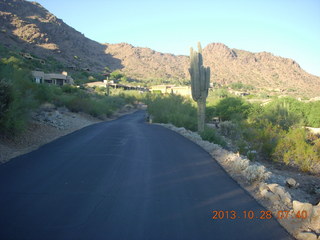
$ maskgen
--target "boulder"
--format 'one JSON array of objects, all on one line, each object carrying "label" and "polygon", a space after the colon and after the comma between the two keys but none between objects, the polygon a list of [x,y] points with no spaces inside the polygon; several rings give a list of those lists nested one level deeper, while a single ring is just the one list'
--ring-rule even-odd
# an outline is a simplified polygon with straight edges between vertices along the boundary
[{"label": "boulder", "polygon": [[318,229],[320,233],[320,202],[315,206],[313,206],[312,211],[311,222],[314,226],[313,225],[314,229]]},{"label": "boulder", "polygon": [[259,184],[259,189],[260,193],[264,190],[268,190],[269,189],[266,183],[262,182]]},{"label": "boulder", "polygon": [[293,203],[293,210],[296,215],[300,210],[300,213],[302,213],[302,211],[306,211],[307,213],[307,219],[310,219],[313,214],[313,208],[312,204],[308,203],[298,202],[300,201],[294,200]]},{"label": "boulder", "polygon": [[277,195],[282,202],[288,205],[291,205],[291,196],[287,191],[286,193],[285,189],[277,184],[268,184],[267,186],[270,191],[274,194]]},{"label": "boulder", "polygon": [[270,190],[270,191],[275,192],[275,187],[276,189],[279,185],[275,183],[271,184],[269,184],[267,185]]},{"label": "boulder", "polygon": [[299,232],[296,237],[298,238],[296,239],[303,240],[316,240],[318,239],[316,234],[315,234],[311,232]]},{"label": "boulder", "polygon": [[297,188],[299,186],[299,182],[298,184],[295,179],[291,178],[287,178],[285,184],[286,182],[286,185],[290,188]]},{"label": "boulder", "polygon": [[273,193],[273,192],[266,190],[268,189],[264,189],[260,192],[263,197],[271,201],[273,205],[278,205],[280,200],[280,197],[276,194]]}]

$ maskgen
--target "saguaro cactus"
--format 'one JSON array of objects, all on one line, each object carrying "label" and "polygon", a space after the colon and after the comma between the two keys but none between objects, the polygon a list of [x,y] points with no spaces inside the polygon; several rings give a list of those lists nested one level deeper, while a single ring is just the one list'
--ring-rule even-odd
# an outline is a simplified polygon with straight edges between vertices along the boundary
[{"label": "saguaro cactus", "polygon": [[205,121],[205,117],[206,99],[208,95],[208,91],[210,84],[210,67],[203,67],[202,49],[200,43],[198,43],[198,52],[194,51],[191,47],[190,56],[190,61],[191,59],[189,71],[191,78],[191,82],[192,96],[193,100],[197,102],[198,108],[198,132],[204,131]]}]

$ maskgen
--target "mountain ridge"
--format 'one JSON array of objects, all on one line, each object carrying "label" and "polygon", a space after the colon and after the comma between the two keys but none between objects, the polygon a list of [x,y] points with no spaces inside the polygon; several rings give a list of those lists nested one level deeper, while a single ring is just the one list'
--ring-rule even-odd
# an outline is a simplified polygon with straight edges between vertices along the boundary
[{"label": "mountain ridge", "polygon": [[[6,47],[33,54],[43,58],[53,57],[67,66],[73,68],[73,67],[89,69],[95,72],[101,72],[106,66],[113,70],[119,69],[129,77],[143,82],[147,80],[160,79],[167,83],[171,79],[178,79],[185,83],[189,77],[188,69],[189,65],[189,57],[184,55],[177,55],[158,52],[149,48],[136,47],[127,43],[110,44],[108,43],[102,44],[88,38],[56,17],[38,3],[21,0],[1,0],[0,5],[0,40]],[[254,53],[244,50],[229,47],[222,43],[211,43],[203,48],[204,64],[210,67],[212,71],[211,81],[221,85],[226,85],[236,82],[240,82],[264,89],[275,89],[297,95],[314,97],[320,95],[320,77],[307,73],[294,60],[277,56],[267,52]]]}]

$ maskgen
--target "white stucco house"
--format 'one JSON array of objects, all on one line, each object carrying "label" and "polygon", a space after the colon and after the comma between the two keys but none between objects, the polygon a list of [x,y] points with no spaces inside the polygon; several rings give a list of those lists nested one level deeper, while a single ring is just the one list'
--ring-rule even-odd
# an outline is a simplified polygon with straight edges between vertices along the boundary
[{"label": "white stucco house", "polygon": [[32,75],[34,79],[35,82],[40,84],[45,83],[57,85],[61,86],[65,84],[74,84],[72,77],[68,76],[67,72],[62,72],[61,74],[53,73],[48,73],[48,74],[41,71],[32,71]]}]

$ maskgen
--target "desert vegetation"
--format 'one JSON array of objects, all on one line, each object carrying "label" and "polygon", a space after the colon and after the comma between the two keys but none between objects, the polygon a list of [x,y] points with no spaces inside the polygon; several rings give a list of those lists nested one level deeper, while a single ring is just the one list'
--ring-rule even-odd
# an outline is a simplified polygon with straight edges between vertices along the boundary
[{"label": "desert vegetation", "polygon": [[320,102],[312,102],[304,103],[292,98],[283,98],[275,99],[269,103],[263,106],[259,104],[251,104],[240,98],[230,97],[222,99],[212,106],[211,116],[207,116],[207,120],[214,116],[218,116],[222,121],[219,132],[227,138],[231,139],[237,151],[253,160],[264,159],[280,162],[298,167],[303,171],[316,172],[320,172],[319,137],[309,132],[304,126],[315,127],[320,127]]},{"label": "desert vegetation", "polygon": [[[206,105],[206,121],[210,122],[214,117],[218,117],[221,121],[218,128],[206,128],[198,134],[204,139],[238,151],[252,160],[266,160],[279,162],[297,167],[304,171],[320,173],[320,142],[319,137],[309,132],[305,127],[320,127],[320,102],[303,102],[290,97],[278,98],[269,98],[270,103],[264,104],[247,102],[248,97],[238,97],[233,95],[224,88],[217,88],[209,93]],[[71,72],[73,77],[80,87],[67,85],[62,87],[33,83],[29,72],[39,67],[46,71],[58,71],[63,70],[64,66],[52,58],[48,58],[45,65],[35,60],[26,60],[17,53],[0,46],[1,59],[0,64],[0,72],[1,76],[0,83],[0,124],[1,134],[14,135],[24,131],[28,123],[31,111],[47,101],[57,106],[64,106],[75,112],[83,112],[102,119],[109,116],[115,111],[128,103],[133,103],[138,100],[146,102],[154,122],[171,123],[178,127],[184,127],[195,132],[197,128],[197,108],[194,102],[189,99],[174,95],[151,94],[143,95],[133,91],[126,91],[126,93],[116,89],[112,90],[110,95],[106,97],[106,89],[98,88],[89,91],[80,84],[102,78],[97,74],[80,71]],[[231,86],[232,89],[241,89],[248,90],[253,88],[240,82]],[[116,71],[111,74],[114,79],[126,80],[122,73]]]},{"label": "desert vegetation", "polygon": [[[10,51],[1,46],[0,51],[2,57],[0,61],[0,134],[10,136],[18,134],[25,130],[29,121],[31,112],[44,103],[51,103],[58,107],[66,106],[69,110],[76,112],[83,112],[102,119],[108,117],[114,112],[126,104],[130,103],[132,104],[136,101],[138,94],[131,92],[127,94],[117,91],[107,97],[101,90],[93,91],[89,91],[82,87],[78,87],[69,85],[65,85],[61,87],[53,85],[43,84],[37,84],[32,82],[31,71],[37,67],[39,63],[36,61],[27,61],[14,51]],[[52,59],[49,59],[46,65],[42,69],[49,71],[59,70],[62,66]],[[90,76],[82,72],[74,72],[73,76],[78,83],[90,81]]]},{"label": "desert vegetation", "polygon": [[184,127],[190,130],[196,131],[197,127],[197,111],[191,100],[178,95],[174,95],[172,94],[168,95],[156,94],[148,94],[145,101],[148,106],[148,111],[152,116],[154,122],[163,123],[171,123],[178,127]]},{"label": "desert vegetation", "polygon": [[[228,96],[223,98],[214,96],[214,93],[210,93],[207,103],[206,121],[209,122],[215,117],[219,117],[221,121],[218,128],[207,128],[199,135],[205,140],[230,148],[236,152],[246,156],[251,160],[267,160],[271,162],[278,162],[296,167],[303,171],[318,173],[320,172],[320,137],[308,131],[305,126],[317,128],[320,127],[320,102],[302,102],[292,98],[274,98],[270,103],[263,105],[257,103],[253,104],[240,97],[232,96]],[[160,95],[149,99],[148,103],[150,112],[154,117],[154,122],[169,123],[191,130],[196,130],[196,106],[189,100],[179,96],[170,95],[164,96]],[[224,141],[229,139],[230,144],[227,146],[226,141]]]}]

